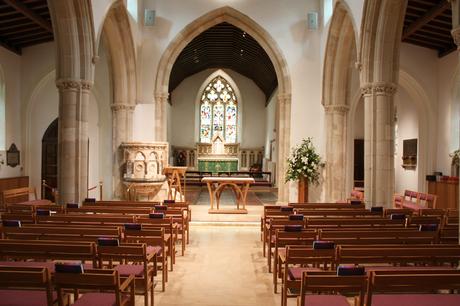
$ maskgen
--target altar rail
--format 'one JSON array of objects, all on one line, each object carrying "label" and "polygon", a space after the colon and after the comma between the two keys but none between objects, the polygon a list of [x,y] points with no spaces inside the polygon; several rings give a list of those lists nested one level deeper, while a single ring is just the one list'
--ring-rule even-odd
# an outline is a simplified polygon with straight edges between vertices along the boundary
[{"label": "altar rail", "polygon": [[[176,147],[172,147],[173,157],[175,166],[185,166],[192,170],[196,170],[198,166],[197,158],[209,156],[211,155],[211,144],[198,144],[198,148]],[[238,144],[225,144],[225,151],[227,156],[239,157],[239,170],[249,170],[250,167],[254,165],[262,165],[264,154],[264,148],[240,148]]]},{"label": "altar rail", "polygon": [[272,187],[271,178],[272,174],[271,172],[255,171],[257,172],[249,171],[234,171],[214,173],[210,172],[200,171],[187,171],[185,177],[187,186],[202,186],[207,185],[201,182],[202,178],[207,176],[232,177],[251,177],[255,179],[255,183],[251,186],[259,186]]}]

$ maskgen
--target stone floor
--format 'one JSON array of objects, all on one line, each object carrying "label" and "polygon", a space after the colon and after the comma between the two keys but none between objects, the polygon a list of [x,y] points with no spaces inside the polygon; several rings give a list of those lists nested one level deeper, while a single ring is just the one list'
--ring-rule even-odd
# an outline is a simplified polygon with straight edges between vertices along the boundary
[{"label": "stone floor", "polygon": [[[271,276],[267,271],[266,260],[262,255],[262,251],[260,239],[260,227],[255,225],[239,226],[221,226],[199,225],[194,224],[191,228],[191,241],[184,257],[180,256],[177,257],[174,271],[169,274],[170,278],[165,293],[161,292],[158,285],[155,291],[155,305],[170,306],[174,305],[227,306],[237,306],[262,305],[267,306],[280,305],[280,294],[274,294]],[[138,296],[136,305],[143,305],[143,299]],[[288,305],[296,305],[295,299],[291,299]]]}]

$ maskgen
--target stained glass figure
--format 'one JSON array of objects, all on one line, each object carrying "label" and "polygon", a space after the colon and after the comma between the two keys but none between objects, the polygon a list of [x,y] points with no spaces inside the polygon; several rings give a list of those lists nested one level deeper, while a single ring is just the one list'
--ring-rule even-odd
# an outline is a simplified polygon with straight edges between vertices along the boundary
[{"label": "stained glass figure", "polygon": [[206,86],[201,96],[200,115],[200,142],[210,143],[215,133],[221,133],[224,137],[226,143],[235,143],[237,139],[238,109],[237,102],[233,89],[227,81],[221,76],[217,76]]}]

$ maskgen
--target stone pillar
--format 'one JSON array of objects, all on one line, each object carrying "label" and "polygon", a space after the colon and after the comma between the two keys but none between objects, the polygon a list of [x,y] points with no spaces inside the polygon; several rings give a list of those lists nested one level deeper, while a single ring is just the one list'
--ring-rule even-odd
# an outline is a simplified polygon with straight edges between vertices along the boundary
[{"label": "stone pillar", "polygon": [[367,84],[361,88],[364,100],[365,134],[365,160],[364,164],[365,170],[365,195],[366,207],[377,206],[392,207],[392,196],[394,192],[394,95],[397,88],[395,84],[384,82],[376,82]]},{"label": "stone pillar", "polygon": [[169,93],[157,93],[155,96],[155,136],[156,141],[167,141],[167,124],[166,107],[166,103],[168,103],[168,99]]},{"label": "stone pillar", "polygon": [[[451,1],[452,5],[452,24],[453,28],[451,32],[452,35],[455,43],[457,46],[457,50],[459,50],[460,50],[460,1],[458,0],[453,0]],[[460,58],[460,54],[459,51],[457,51],[457,54]]]},{"label": "stone pillar", "polygon": [[277,122],[277,147],[278,151],[277,154],[278,158],[276,167],[277,169],[278,195],[278,202],[285,203],[289,202],[289,184],[285,183],[286,167],[287,163],[286,161],[290,153],[290,124],[291,102],[291,94],[280,93],[277,97],[277,116],[279,119]]},{"label": "stone pillar", "polygon": [[111,106],[112,112],[112,122],[113,166],[114,164],[113,173],[113,182],[114,198],[122,198],[124,187],[122,184],[122,173],[125,171],[122,169],[123,161],[123,155],[119,148],[121,143],[133,140],[132,139],[132,132],[133,128],[132,121],[133,113],[135,106],[130,104],[116,103]]},{"label": "stone pillar", "polygon": [[342,199],[346,199],[346,158],[347,160],[346,151],[347,123],[348,105],[325,105],[326,121],[326,132],[327,130],[326,148],[326,202],[333,202]]},{"label": "stone pillar", "polygon": [[88,180],[88,109],[92,83],[83,80],[65,79],[58,79],[56,82],[59,92],[59,122],[58,145],[58,178],[59,200],[61,204],[72,202],[80,203],[87,196]]}]

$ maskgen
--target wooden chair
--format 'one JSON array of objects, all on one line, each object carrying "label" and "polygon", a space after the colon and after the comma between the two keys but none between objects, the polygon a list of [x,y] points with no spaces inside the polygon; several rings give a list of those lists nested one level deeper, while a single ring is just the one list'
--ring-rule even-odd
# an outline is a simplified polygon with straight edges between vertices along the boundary
[{"label": "wooden chair", "polygon": [[[344,276],[340,276],[335,272],[307,272],[302,273],[300,296],[298,299],[298,305],[305,306],[312,304],[320,306],[327,306],[331,305],[338,306],[349,306],[346,296],[336,294],[339,293],[344,293],[348,295],[353,292],[358,297],[355,301],[355,305],[363,306],[367,287],[368,279],[367,275]],[[326,294],[318,294],[320,293],[328,293]],[[372,304],[366,304],[370,306]]]},{"label": "wooden chair", "polygon": [[165,239],[165,235],[164,228],[136,229],[130,229],[125,228],[124,233],[124,241],[127,243],[143,243],[147,244],[147,252],[150,253],[154,252],[156,255],[155,270],[155,274],[157,273],[158,267],[157,263],[161,263],[162,277],[162,291],[165,291],[165,285],[168,280],[168,259],[167,255],[168,245],[169,239]]},{"label": "wooden chair", "polygon": [[460,290],[460,271],[454,270],[426,270],[422,271],[404,270],[396,271],[372,271],[370,275],[366,304],[375,306],[382,305],[460,305],[460,294],[440,294],[432,293],[438,290]]},{"label": "wooden chair", "polygon": [[[282,254],[280,254],[279,266],[283,269],[278,268],[281,273],[282,271],[282,289],[281,298],[282,300],[281,305],[286,306],[288,297],[293,297],[297,296],[301,286],[301,281],[302,273],[306,271],[315,271],[328,270],[334,268],[335,262],[335,248],[329,249],[313,249],[312,247],[296,246],[287,246],[285,250],[284,260]],[[276,287],[277,279],[274,278],[275,292],[276,294]]]},{"label": "wooden chair", "polygon": [[[54,281],[56,289],[58,293],[59,306],[65,306],[65,302],[64,289],[92,291],[94,292],[86,292],[79,296],[77,290],[75,295],[76,299],[72,305],[113,305],[120,306],[129,305],[134,306],[135,302],[134,289],[135,291],[134,280],[134,276],[131,275],[122,280],[119,272],[115,270],[99,269],[86,270],[82,273],[69,273],[57,272],[54,276]],[[106,292],[113,291],[113,293]]]},{"label": "wooden chair", "polygon": [[23,305],[42,305],[53,306],[55,301],[53,294],[53,287],[51,281],[51,275],[49,269],[42,267],[14,267],[0,266],[0,306]]},{"label": "wooden chair", "polygon": [[153,306],[154,294],[154,276],[155,272],[154,267],[156,260],[156,252],[147,252],[147,247],[146,243],[138,244],[125,243],[117,245],[103,245],[99,242],[98,247],[98,255],[99,267],[113,269],[119,273],[120,277],[125,278],[133,276],[136,284],[135,288],[141,292],[144,296],[144,302],[145,306],[148,306],[149,292],[151,297],[151,305]]}]

